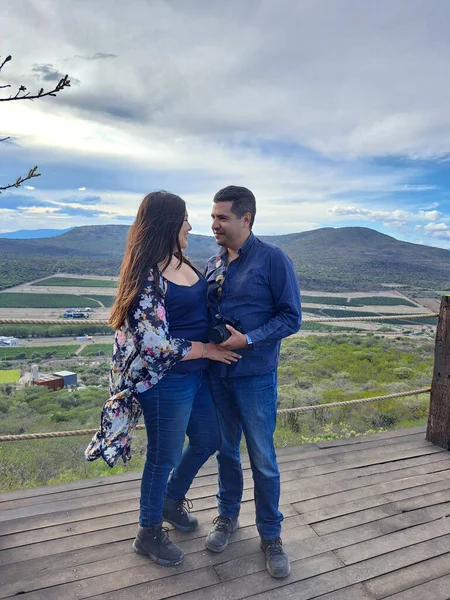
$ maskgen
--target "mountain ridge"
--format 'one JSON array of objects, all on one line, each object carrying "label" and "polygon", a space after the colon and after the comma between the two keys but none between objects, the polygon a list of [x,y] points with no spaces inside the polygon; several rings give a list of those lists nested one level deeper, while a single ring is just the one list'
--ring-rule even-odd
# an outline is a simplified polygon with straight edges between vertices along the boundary
[{"label": "mountain ridge", "polygon": [[47,229],[25,230],[25,229],[9,232],[0,233],[0,239],[40,239],[50,237],[56,237],[63,234],[68,232],[74,228],[72,227],[61,230],[59,229]]},{"label": "mountain ridge", "polygon": [[[398,284],[423,288],[445,289],[450,286],[450,252],[444,249],[401,241],[372,229],[361,227],[351,227],[337,228],[328,227],[298,233],[258,237],[281,247],[293,261],[301,286],[306,289],[328,291],[382,289],[383,284]],[[125,225],[79,226],[59,236],[39,239],[0,239],[0,284],[3,288],[60,271],[96,275],[117,275],[124,252],[129,226]],[[217,246],[213,236],[190,234],[187,254],[201,269],[209,257],[217,252]]]}]

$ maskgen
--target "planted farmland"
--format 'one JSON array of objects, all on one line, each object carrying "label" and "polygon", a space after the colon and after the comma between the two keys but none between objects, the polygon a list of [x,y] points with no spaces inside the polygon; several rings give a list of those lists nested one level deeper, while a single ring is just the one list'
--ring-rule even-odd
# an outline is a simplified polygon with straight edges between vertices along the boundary
[{"label": "planted farmland", "polygon": [[415,304],[403,298],[398,297],[394,297],[372,296],[374,297],[369,297],[351,298],[349,302],[350,306],[373,306],[377,305],[384,306],[396,306],[401,305],[408,306],[412,306],[416,307]]},{"label": "planted farmland", "polygon": [[115,300],[115,296],[109,295],[89,295],[89,298],[96,300],[97,300],[103,304],[103,306],[107,307],[111,307],[113,304]]},{"label": "planted farmland", "polygon": [[76,321],[69,321],[61,319],[61,324],[55,325],[42,325],[22,324],[0,325],[0,336],[11,336],[19,338],[36,338],[49,337],[76,336],[88,334],[93,336],[112,335],[113,331],[109,326],[95,325],[77,324]]},{"label": "planted farmland", "polygon": [[79,355],[82,356],[94,356],[98,355],[111,356],[113,346],[112,342],[107,344],[94,344],[85,346]]},{"label": "planted farmland", "polygon": [[348,305],[348,301],[347,297],[325,296],[314,296],[302,295],[302,303],[319,304],[336,305],[340,306],[344,306]]},{"label": "planted farmland", "polygon": [[119,286],[117,281],[90,279],[76,278],[62,277],[50,277],[50,278],[31,284],[38,287],[54,286],[67,287],[81,287],[100,288],[100,287],[115,288]]},{"label": "planted farmland", "polygon": [[14,383],[20,380],[21,371],[19,370],[0,370],[0,384],[10,383]]},{"label": "planted farmland", "polygon": [[95,308],[100,306],[97,301],[81,296],[66,294],[58,294],[20,293],[6,292],[0,294],[0,308],[55,308],[80,307],[91,307]]},{"label": "planted farmland", "polygon": [[18,347],[2,347],[0,350],[0,362],[10,360],[37,360],[55,358],[68,358],[74,355],[79,345],[70,345],[46,346]]}]

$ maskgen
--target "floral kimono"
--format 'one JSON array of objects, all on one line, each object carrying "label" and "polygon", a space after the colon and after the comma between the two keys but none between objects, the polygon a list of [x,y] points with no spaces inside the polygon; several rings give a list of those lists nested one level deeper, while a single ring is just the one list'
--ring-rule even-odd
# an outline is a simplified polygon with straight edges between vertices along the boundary
[{"label": "floral kimono", "polygon": [[111,468],[121,458],[125,464],[131,457],[130,444],[141,413],[138,394],[157,384],[167,371],[188,354],[192,343],[183,339],[170,337],[165,300],[165,280],[160,273],[159,290],[152,272],[147,279],[129,314],[127,321],[115,334],[110,375],[110,397],[104,404],[101,415],[101,424],[85,451],[85,458],[90,461],[102,457]]}]

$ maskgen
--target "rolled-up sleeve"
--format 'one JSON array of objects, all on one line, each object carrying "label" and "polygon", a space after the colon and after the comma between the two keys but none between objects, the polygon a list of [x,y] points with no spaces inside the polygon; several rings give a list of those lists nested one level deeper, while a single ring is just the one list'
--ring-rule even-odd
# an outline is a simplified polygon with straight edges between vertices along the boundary
[{"label": "rolled-up sleeve", "polygon": [[301,324],[301,302],[299,285],[294,267],[289,257],[281,249],[276,249],[271,253],[270,264],[269,282],[274,304],[273,310],[274,316],[261,326],[245,333],[251,338],[254,349],[262,348],[268,343],[280,340],[299,331]]}]

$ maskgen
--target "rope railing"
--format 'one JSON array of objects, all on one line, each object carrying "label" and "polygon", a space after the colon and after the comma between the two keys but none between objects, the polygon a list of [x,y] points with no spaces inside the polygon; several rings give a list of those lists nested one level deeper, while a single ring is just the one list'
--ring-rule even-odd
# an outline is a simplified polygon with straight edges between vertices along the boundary
[{"label": "rope railing", "polygon": [[[326,316],[316,317],[304,317],[302,323],[314,323],[343,321],[346,322],[365,322],[376,321],[397,320],[412,319],[435,318],[439,317],[439,313],[426,313],[404,314],[400,314],[393,315],[386,315],[347,317],[331,317]],[[108,326],[108,320],[92,319],[80,319],[72,320],[50,319],[38,319],[0,318],[0,325],[6,324],[23,325],[77,325]]]},{"label": "rope railing", "polygon": [[[313,412],[319,410],[323,410],[331,408],[341,407],[372,402],[423,394],[431,392],[431,388],[427,387],[404,392],[394,393],[376,397],[356,399],[346,401],[304,406],[277,410],[278,415],[286,414]],[[51,432],[27,434],[9,435],[0,436],[0,442],[56,438],[92,435],[96,433],[97,428],[92,429],[78,430],[55,432]],[[145,425],[140,424],[135,428],[139,430],[145,429]]]}]

